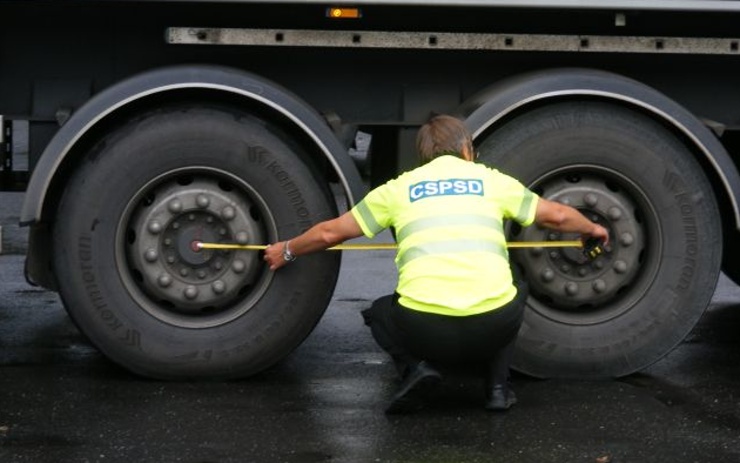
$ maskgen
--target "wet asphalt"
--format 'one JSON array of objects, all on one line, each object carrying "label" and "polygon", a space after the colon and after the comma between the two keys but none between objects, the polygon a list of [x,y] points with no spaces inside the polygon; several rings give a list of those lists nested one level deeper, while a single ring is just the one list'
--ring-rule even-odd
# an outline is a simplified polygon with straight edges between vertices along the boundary
[{"label": "wet asphalt", "polygon": [[393,366],[373,341],[359,314],[373,299],[392,291],[395,279],[391,252],[345,253],[339,283],[325,316],[307,340],[283,362],[254,377],[237,381],[165,382],[136,377],[108,361],[91,346],[68,319],[56,294],[27,285],[22,275],[26,231],[16,226],[23,193],[0,193],[0,224],[4,228],[0,258],[0,463],[154,462],[216,463],[225,462],[533,462],[635,463],[740,462],[740,293],[740,289],[723,277],[709,310],[687,340],[661,361],[639,373],[618,380],[598,381],[539,380],[520,375],[513,376],[519,404],[506,413],[492,414],[482,408],[482,380],[463,372],[448,372],[436,402],[414,415],[388,417],[383,412],[396,384]]}]

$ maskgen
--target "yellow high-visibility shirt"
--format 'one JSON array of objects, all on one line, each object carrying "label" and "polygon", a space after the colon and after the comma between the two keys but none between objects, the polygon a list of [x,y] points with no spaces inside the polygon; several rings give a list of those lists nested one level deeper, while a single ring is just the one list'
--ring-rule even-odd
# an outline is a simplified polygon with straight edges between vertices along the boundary
[{"label": "yellow high-visibility shirt", "polygon": [[371,238],[388,227],[395,227],[398,247],[395,261],[398,269],[398,283],[399,303],[405,307],[419,311],[456,316],[474,315],[496,309],[511,301],[517,293],[513,284],[503,226],[504,219],[511,219],[525,226],[533,223],[539,197],[513,178],[494,169],[445,154],[374,189],[350,211],[366,236]]}]

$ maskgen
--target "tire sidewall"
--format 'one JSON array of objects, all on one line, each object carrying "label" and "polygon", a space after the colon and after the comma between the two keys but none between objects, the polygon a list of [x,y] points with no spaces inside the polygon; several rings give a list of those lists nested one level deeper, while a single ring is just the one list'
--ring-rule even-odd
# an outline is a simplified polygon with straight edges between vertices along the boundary
[{"label": "tire sidewall", "polygon": [[157,377],[210,376],[239,376],[259,371],[292,351],[310,332],[325,310],[336,282],[339,256],[326,253],[304,257],[269,276],[269,286],[256,303],[238,318],[218,326],[194,329],[167,324],[146,312],[133,298],[117,269],[123,257],[117,231],[131,198],[152,179],[177,169],[200,167],[228,172],[242,180],[260,195],[271,214],[270,241],[286,239],[335,214],[322,187],[317,184],[311,171],[297,157],[292,146],[258,120],[214,110],[201,109],[166,112],[153,115],[126,127],[100,144],[73,177],[60,205],[61,221],[55,232],[56,263],[62,296],[70,313],[83,332],[108,356],[135,372]]},{"label": "tire sidewall", "polygon": [[642,205],[652,209],[648,245],[659,249],[647,249],[639,279],[639,298],[622,298],[629,307],[617,316],[600,323],[572,324],[550,318],[532,308],[530,299],[518,341],[514,362],[515,369],[537,376],[544,376],[541,372],[556,372],[559,377],[615,377],[630,373],[657,360],[682,340],[696,323],[711,299],[718,276],[721,241],[717,207],[711,194],[711,189],[699,166],[685,146],[658,124],[618,107],[594,103],[576,106],[544,108],[494,134],[483,143],[485,161],[516,177],[526,185],[554,171],[570,166],[589,165],[607,168],[629,179],[648,203]]}]

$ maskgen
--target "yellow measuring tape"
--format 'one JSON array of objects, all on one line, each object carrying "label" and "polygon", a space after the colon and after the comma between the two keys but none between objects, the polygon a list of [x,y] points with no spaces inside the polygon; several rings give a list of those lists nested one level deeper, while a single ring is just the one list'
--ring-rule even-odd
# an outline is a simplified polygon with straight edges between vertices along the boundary
[{"label": "yellow measuring tape", "polygon": [[[583,247],[581,240],[575,240],[571,241],[547,241],[507,242],[507,248],[542,248],[565,247]],[[255,251],[267,249],[267,245],[247,245],[224,243],[204,243],[195,243],[194,247],[201,249],[243,250]],[[329,250],[393,250],[397,249],[397,245],[392,243],[385,243],[381,244],[341,244],[327,249]]]}]

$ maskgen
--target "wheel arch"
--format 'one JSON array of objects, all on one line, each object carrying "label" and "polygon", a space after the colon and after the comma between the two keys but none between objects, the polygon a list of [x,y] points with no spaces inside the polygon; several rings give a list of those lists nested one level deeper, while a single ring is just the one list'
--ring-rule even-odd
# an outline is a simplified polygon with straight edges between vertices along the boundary
[{"label": "wheel arch", "polygon": [[[459,108],[458,113],[465,120],[475,139],[491,131],[508,120],[534,107],[565,101],[593,99],[615,103],[641,112],[662,123],[683,140],[703,167],[706,175],[713,180],[712,184],[721,206],[732,214],[731,224],[725,224],[726,229],[740,230],[740,174],[724,147],[711,131],[695,116],[679,104],[651,87],[621,75],[593,69],[568,68],[564,69],[554,69],[515,76],[486,88],[469,99]],[[727,216],[722,214],[724,223]]]},{"label": "wheel arch", "polygon": [[360,200],[365,191],[359,172],[348,153],[323,117],[305,102],[286,89],[257,75],[230,68],[200,65],[167,67],[142,73],[115,84],[99,93],[76,111],[54,136],[43,152],[31,176],[22,207],[20,221],[21,225],[30,225],[29,246],[26,263],[26,272],[28,280],[49,288],[55,288],[56,284],[48,263],[50,247],[50,223],[53,219],[57,201],[64,186],[65,173],[72,171],[87,147],[102,136],[106,130],[133,115],[167,104],[195,101],[203,103],[216,102],[235,108],[247,108],[279,126],[308,146],[303,146],[316,163],[326,163],[330,174],[335,175],[342,187],[350,205]]}]

